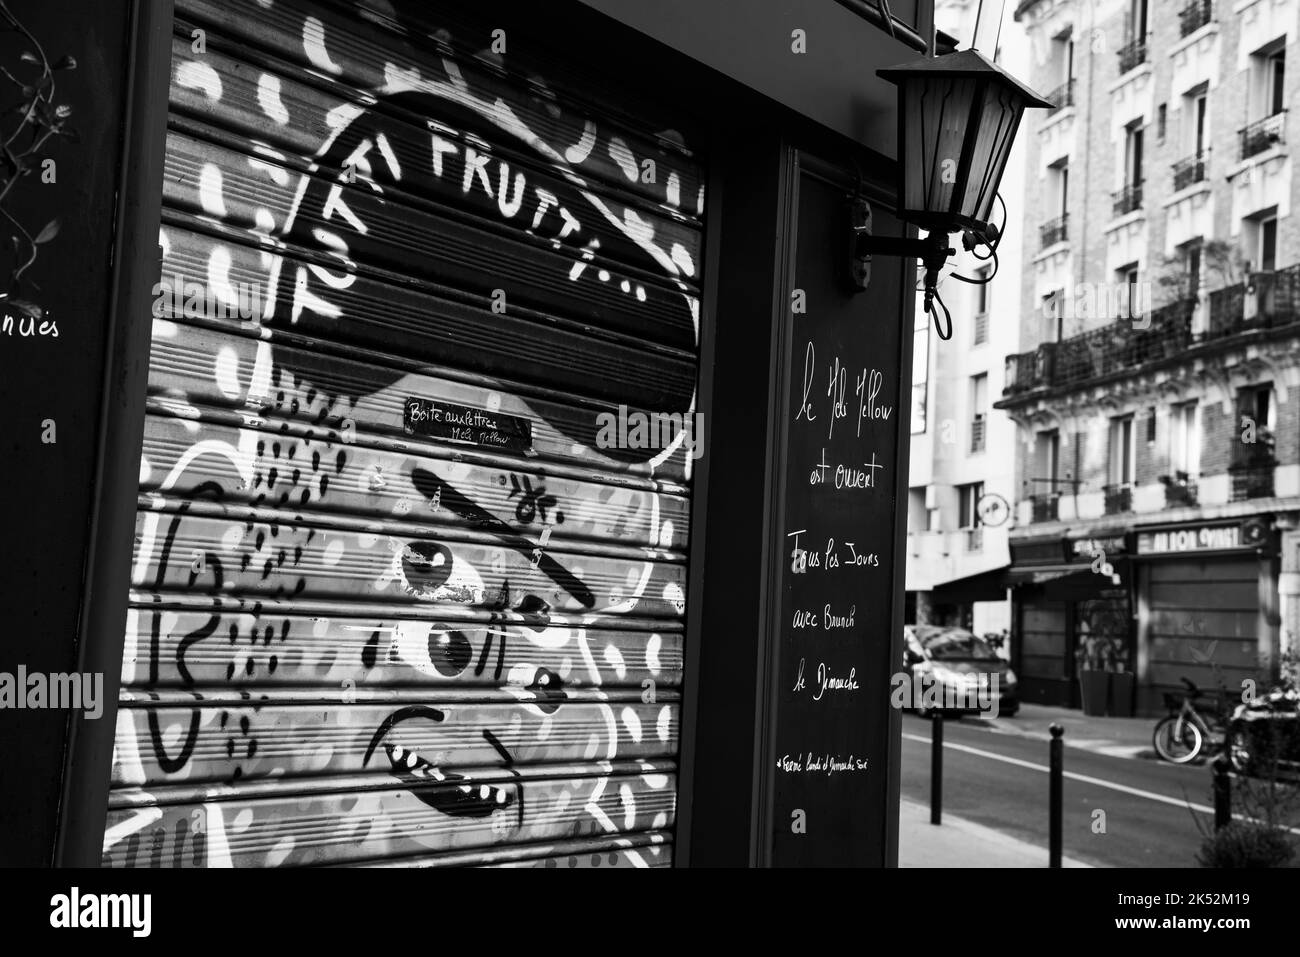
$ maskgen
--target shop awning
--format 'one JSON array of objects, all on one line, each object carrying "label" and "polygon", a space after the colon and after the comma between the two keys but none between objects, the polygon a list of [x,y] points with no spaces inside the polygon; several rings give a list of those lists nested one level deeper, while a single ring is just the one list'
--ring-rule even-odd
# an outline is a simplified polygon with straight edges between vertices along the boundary
[{"label": "shop awning", "polygon": [[1120,580],[1096,573],[1088,563],[1069,563],[1020,566],[1008,569],[1004,578],[1008,585],[1046,585],[1046,595],[1064,600],[1127,585],[1130,573],[1130,564],[1127,558],[1118,557],[1111,562],[1112,572]]},{"label": "shop awning", "polygon": [[988,601],[997,601],[1005,599],[1008,586],[1006,580],[1007,566],[1001,567],[944,583],[934,587],[930,593],[932,602],[946,604],[951,603],[955,604]]},{"label": "shop awning", "polygon": [[1007,569],[1004,574],[1004,580],[1008,586],[1013,586],[1027,584],[1039,584],[1083,571],[1090,570],[1088,566],[1081,567],[1078,563],[1061,563],[1059,564],[1027,565],[1016,566]]}]

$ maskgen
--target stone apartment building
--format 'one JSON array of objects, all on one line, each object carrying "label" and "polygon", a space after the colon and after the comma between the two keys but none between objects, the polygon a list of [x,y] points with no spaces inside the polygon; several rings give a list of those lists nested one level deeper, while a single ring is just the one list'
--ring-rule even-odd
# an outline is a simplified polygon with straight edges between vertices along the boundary
[{"label": "stone apartment building", "polygon": [[1006,357],[1005,387],[997,403],[1018,425],[1016,518],[1010,533],[1013,643],[1025,699],[1077,706],[1082,670],[1124,670],[1137,680],[1112,686],[1111,712],[1150,711],[1185,677],[1207,690],[1221,683],[1235,696],[1247,679],[1268,680],[1295,633],[1300,586],[1300,392],[1300,233],[1290,210],[1298,187],[1289,153],[1299,132],[1287,109],[1300,80],[1295,64],[1300,0],[1023,0],[1014,15],[1029,37],[1032,63],[1025,78],[1057,107],[1025,121],[1026,178],[1019,351]]}]

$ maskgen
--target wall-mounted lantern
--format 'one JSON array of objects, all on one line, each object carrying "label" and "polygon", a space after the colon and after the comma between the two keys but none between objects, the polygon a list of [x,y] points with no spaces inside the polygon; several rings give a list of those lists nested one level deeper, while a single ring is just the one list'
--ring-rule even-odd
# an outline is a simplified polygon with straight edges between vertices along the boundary
[{"label": "wall-mounted lantern", "polygon": [[[970,251],[984,244],[993,258],[1001,232],[990,221],[993,205],[1023,111],[1028,107],[1049,108],[1052,104],[973,49],[924,58],[877,71],[879,76],[898,85],[898,217],[928,231],[924,240],[871,236],[869,207],[863,212],[864,200],[855,200],[852,220],[853,272],[859,288],[865,288],[870,255],[917,256],[926,268],[925,309],[931,313],[938,273],[954,250],[948,247],[949,233],[963,232],[963,245]],[[947,335],[939,331],[941,339],[951,337],[950,318]]]}]

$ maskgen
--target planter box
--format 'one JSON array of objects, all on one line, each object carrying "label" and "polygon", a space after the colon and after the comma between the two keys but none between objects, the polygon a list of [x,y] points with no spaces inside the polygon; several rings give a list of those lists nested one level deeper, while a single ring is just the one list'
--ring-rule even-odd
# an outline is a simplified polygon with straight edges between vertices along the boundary
[{"label": "planter box", "polygon": [[1083,712],[1088,716],[1105,716],[1109,694],[1109,675],[1106,671],[1094,670],[1081,670],[1079,674]]},{"label": "planter box", "polygon": [[1136,678],[1134,674],[1129,672],[1108,673],[1108,700],[1106,714],[1112,717],[1132,717],[1134,713],[1134,693]]}]

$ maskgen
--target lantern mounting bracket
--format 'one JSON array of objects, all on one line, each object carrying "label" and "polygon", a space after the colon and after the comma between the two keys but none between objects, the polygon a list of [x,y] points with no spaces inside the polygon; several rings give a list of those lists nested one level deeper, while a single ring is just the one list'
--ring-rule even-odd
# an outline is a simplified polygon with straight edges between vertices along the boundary
[{"label": "lantern mounting bracket", "polygon": [[955,250],[948,245],[948,235],[935,230],[922,238],[875,236],[872,232],[871,206],[865,199],[855,198],[851,205],[850,256],[850,270],[856,290],[865,290],[869,284],[871,257],[877,255],[911,257],[919,259],[926,270],[925,285],[928,290],[937,284],[938,274],[949,256],[955,255]]},{"label": "lantern mounting bracket", "polygon": [[[922,238],[882,236],[873,236],[871,205],[863,197],[853,197],[850,203],[849,269],[855,291],[862,291],[869,287],[871,256],[878,255],[912,257],[920,260],[925,270],[923,285],[925,309],[927,313],[933,313],[933,301],[938,298],[937,287],[939,273],[949,257],[957,252],[948,245],[949,237],[947,233],[934,229]],[[938,333],[943,340],[951,337],[951,323],[949,318],[947,333],[939,328]]]}]

